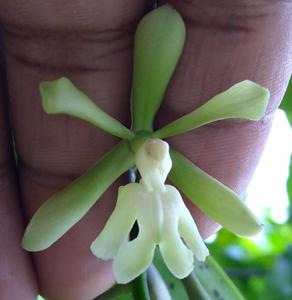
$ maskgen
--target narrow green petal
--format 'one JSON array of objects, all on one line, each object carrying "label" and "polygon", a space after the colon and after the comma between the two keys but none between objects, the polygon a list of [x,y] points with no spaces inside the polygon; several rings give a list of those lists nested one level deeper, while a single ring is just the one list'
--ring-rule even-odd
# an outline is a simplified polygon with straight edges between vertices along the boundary
[{"label": "narrow green petal", "polygon": [[121,142],[112,150],[103,157],[94,167],[90,169],[83,175],[74,181],[67,187],[47,200],[36,212],[30,222],[25,232],[22,243],[23,248],[29,251],[38,251],[46,249],[64,234],[76,223],[82,218],[111,184],[116,179],[133,165],[133,157],[126,143]]},{"label": "narrow green petal", "polygon": [[261,225],[255,216],[233,191],[212,177],[196,166],[190,161],[180,154],[171,149],[171,156],[173,163],[173,167],[170,173],[170,178],[181,191],[198,207],[209,216],[230,231],[241,236],[251,236],[257,234],[261,229]]},{"label": "narrow green petal", "polygon": [[96,239],[91,246],[91,250],[95,256],[106,260],[114,258],[123,242],[126,240],[135,221],[136,217],[136,208],[135,203],[140,196],[141,190],[141,186],[137,183],[131,183],[121,187],[120,186],[118,196],[117,203],[115,208],[102,231]]},{"label": "narrow green petal", "polygon": [[154,255],[155,245],[153,241],[148,239],[141,235],[137,235],[139,236],[134,240],[126,243],[120,248],[114,261],[114,271],[117,283],[124,284],[130,282],[144,272],[148,268],[152,261]]},{"label": "narrow green petal", "polygon": [[194,263],[195,264],[194,271],[192,275],[196,277],[202,285],[209,296],[213,299],[214,295],[214,291],[218,291],[216,293],[217,297],[214,299],[224,299],[241,300],[245,299],[230,279],[225,273],[224,271],[214,259],[212,256],[208,256],[205,262],[199,262],[195,260]]},{"label": "narrow green petal", "polygon": [[157,138],[164,138],[180,134],[199,127],[212,122],[220,120],[236,118],[252,120],[256,121],[262,118],[266,110],[270,94],[268,90],[253,82],[248,80],[246,80],[232,86],[232,87],[214,97],[203,105],[173,122],[155,132],[153,136]]},{"label": "narrow green petal", "polygon": [[67,78],[61,78],[54,81],[41,82],[40,87],[40,91],[42,98],[43,109],[50,114],[65,114],[79,118],[92,124],[97,127],[102,129],[107,132],[121,138],[128,139],[133,138],[134,134],[127,128],[118,121],[106,113],[101,109],[86,95],[81,91]]},{"label": "narrow green petal", "polygon": [[134,63],[132,93],[132,107],[133,129],[137,131],[143,130],[152,131],[153,121],[156,113],[164,96],[166,89],[183,49],[185,37],[185,28],[183,20],[176,10],[168,5],[164,5],[148,13],[141,21],[138,26],[135,37],[134,52]]}]

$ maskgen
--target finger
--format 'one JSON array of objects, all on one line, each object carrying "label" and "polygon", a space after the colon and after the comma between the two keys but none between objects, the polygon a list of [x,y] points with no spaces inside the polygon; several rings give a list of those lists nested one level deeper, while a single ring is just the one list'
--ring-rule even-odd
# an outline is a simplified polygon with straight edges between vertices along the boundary
[{"label": "finger", "polygon": [[[63,116],[47,116],[42,109],[38,86],[40,81],[55,79],[62,76],[68,77],[103,109],[124,124],[129,126],[129,106],[131,75],[132,47],[133,35],[137,22],[147,9],[147,1],[101,1],[81,2],[76,0],[66,4],[66,10],[59,8],[63,5],[58,1],[33,1],[28,4],[17,4],[18,15],[15,19],[16,0],[5,4],[2,17],[5,24],[4,34],[8,80],[17,150],[20,158],[20,175],[22,199],[29,219],[35,210],[51,195],[58,191],[81,174],[116,143],[117,139],[79,120]],[[111,286],[114,281],[111,263],[99,260],[90,253],[90,245],[100,231],[113,208],[117,195],[117,186],[114,186],[80,222],[50,248],[34,255],[42,294],[49,299],[80,300],[93,298]]]},{"label": "finger", "polygon": [[22,250],[20,246],[20,242],[22,237],[24,226],[19,203],[16,180],[14,172],[12,149],[10,141],[11,137],[8,128],[8,122],[6,105],[7,103],[3,87],[4,75],[4,68],[0,44],[0,135],[0,223],[0,239],[1,243],[0,250],[0,299],[31,300],[35,299],[38,293],[35,275],[33,269],[31,260],[28,253]]},{"label": "finger", "polygon": [[[257,1],[257,5],[252,1],[235,2],[226,0],[215,1],[209,0],[177,1],[166,1],[172,4],[182,15],[186,23],[187,29],[187,39],[183,54],[174,76],[168,89],[167,95],[158,116],[157,128],[170,122],[198,107],[213,96],[241,80],[250,79],[270,89],[271,99],[266,116],[260,122],[236,121],[222,121],[208,125],[177,137],[169,139],[172,144],[200,167],[242,196],[251,178],[265,144],[275,110],[281,100],[291,73],[292,52],[291,35],[292,24],[291,5],[285,1]],[[207,219],[200,211],[188,203],[204,236],[209,236],[217,226],[212,221]],[[162,0],[160,4],[167,2]]]}]

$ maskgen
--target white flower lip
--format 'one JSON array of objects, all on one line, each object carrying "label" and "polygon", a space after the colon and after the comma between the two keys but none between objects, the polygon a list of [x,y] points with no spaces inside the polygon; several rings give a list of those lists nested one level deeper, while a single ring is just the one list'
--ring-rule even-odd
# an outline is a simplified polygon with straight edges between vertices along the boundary
[{"label": "white flower lip", "polygon": [[[159,246],[163,258],[168,268],[176,277],[181,278],[188,276],[193,269],[193,255],[200,261],[204,261],[209,252],[198,231],[197,227],[180,194],[176,188],[170,185],[165,185],[165,181],[172,165],[169,153],[169,147],[166,142],[158,139],[150,139],[143,144],[135,155],[135,161],[141,176],[140,183],[131,183],[120,187],[116,206],[104,228],[95,241],[91,244],[91,249],[94,255],[105,260],[114,258],[114,273],[118,283],[128,283],[147,269],[151,263],[153,258],[155,247]],[[138,222],[139,230],[138,237],[128,242],[128,235],[135,221]]]}]

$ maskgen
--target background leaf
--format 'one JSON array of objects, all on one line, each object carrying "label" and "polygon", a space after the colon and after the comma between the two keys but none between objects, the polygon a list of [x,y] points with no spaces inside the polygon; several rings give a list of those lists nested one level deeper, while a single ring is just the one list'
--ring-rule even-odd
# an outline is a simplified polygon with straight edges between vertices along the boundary
[{"label": "background leaf", "polygon": [[285,111],[286,114],[291,126],[292,126],[292,80],[290,79],[287,89],[282,102],[281,103],[280,108]]}]

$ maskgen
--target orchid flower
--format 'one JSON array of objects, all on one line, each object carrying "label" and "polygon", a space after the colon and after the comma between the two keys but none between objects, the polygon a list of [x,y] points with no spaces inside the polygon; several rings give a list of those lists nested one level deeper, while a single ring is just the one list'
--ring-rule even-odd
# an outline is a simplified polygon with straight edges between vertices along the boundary
[{"label": "orchid flower", "polygon": [[[24,248],[30,251],[44,250],[54,243],[82,218],[116,179],[125,172],[136,165],[141,175],[140,183],[131,183],[119,189],[116,207],[104,228],[92,245],[91,249],[95,255],[104,259],[114,259],[114,268],[117,280],[121,282],[128,282],[146,269],[152,260],[154,248],[158,244],[166,263],[173,274],[181,279],[192,270],[193,253],[198,260],[204,260],[208,252],[198,232],[197,228],[178,191],[174,186],[164,185],[168,174],[173,184],[204,212],[231,232],[243,236],[250,236],[261,230],[261,225],[253,214],[234,192],[196,166],[181,154],[172,149],[168,149],[168,145],[160,139],[186,132],[215,121],[238,118],[256,121],[262,118],[265,112],[269,97],[269,91],[255,83],[248,80],[243,81],[214,97],[195,110],[160,129],[153,131],[153,121],[165,93],[167,86],[182,52],[185,38],[185,29],[183,20],[174,9],[166,5],[152,11],[141,20],[136,31],[134,49],[134,63],[131,106],[132,114],[132,128],[129,129],[102,110],[84,93],[77,88],[70,80],[63,78],[54,81],[41,83],[40,88],[44,110],[50,114],[65,114],[77,117],[123,140],[99,160],[93,167],[63,190],[49,198],[35,213],[26,229],[22,244]],[[139,226],[139,236],[133,241],[127,241],[127,236],[136,219]]]},{"label": "orchid flower", "polygon": [[[170,271],[178,278],[183,278],[190,274],[193,269],[193,253],[198,261],[204,261],[208,251],[199,233],[193,218],[185,205],[180,194],[176,188],[170,185],[164,185],[172,164],[170,157],[168,144],[161,140],[152,139],[145,142],[136,153],[135,158],[136,165],[141,175],[140,183],[131,183],[119,188],[117,203],[116,207],[102,231],[91,247],[92,252],[98,257],[104,259],[114,259],[114,272],[118,283],[127,283],[135,278],[147,269],[152,261],[156,244],[159,245],[162,256]],[[137,238],[131,241],[126,240],[136,219],[139,227],[139,233]]]}]

